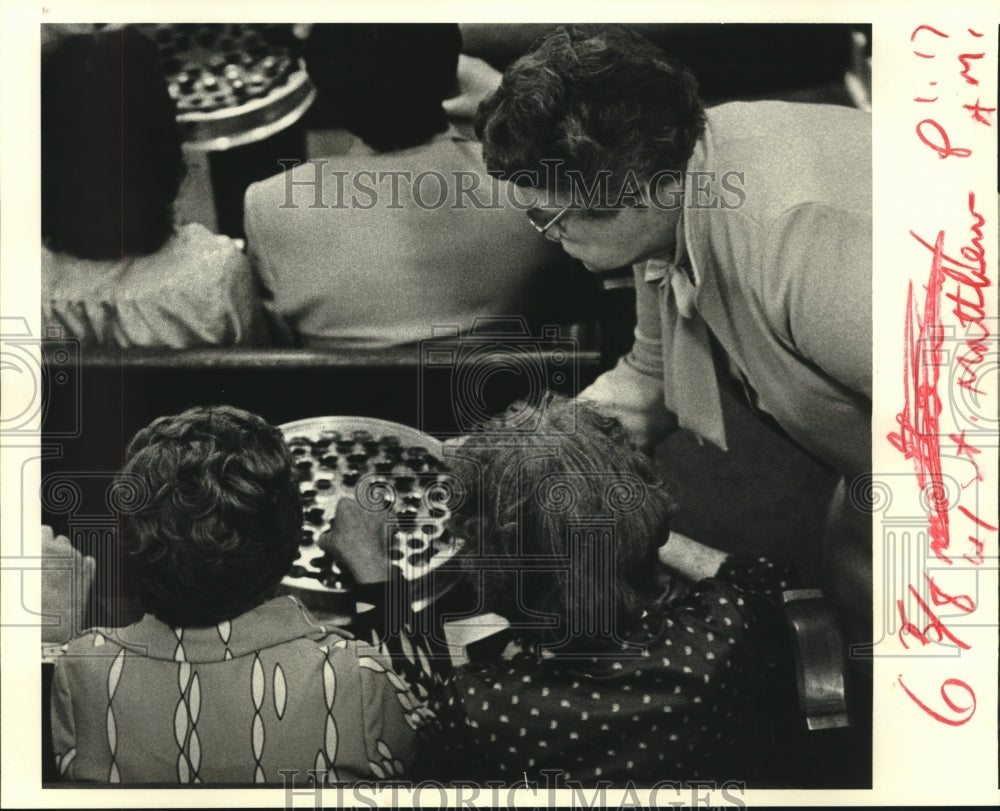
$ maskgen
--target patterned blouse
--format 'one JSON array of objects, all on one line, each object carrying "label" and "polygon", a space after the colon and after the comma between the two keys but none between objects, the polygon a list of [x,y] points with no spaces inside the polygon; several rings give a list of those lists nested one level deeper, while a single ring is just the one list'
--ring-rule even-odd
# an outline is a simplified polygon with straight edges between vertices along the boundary
[{"label": "patterned blouse", "polygon": [[413,757],[418,732],[432,716],[425,705],[417,700],[382,655],[337,627],[320,625],[294,597],[286,596],[271,600],[229,622],[206,628],[173,629],[150,615],[123,629],[95,629],[68,644],[56,663],[51,710],[55,753],[60,773],[65,779],[122,785],[157,784],[282,784],[282,770],[299,770],[296,780],[306,784],[308,769],[326,772],[330,782],[404,776]]},{"label": "patterned blouse", "polygon": [[443,727],[442,748],[419,770],[443,779],[530,781],[549,786],[544,770],[562,772],[562,779],[592,784],[603,780],[649,786],[662,779],[753,779],[767,766],[774,700],[794,701],[794,686],[780,663],[791,664],[791,653],[783,647],[785,631],[778,603],[789,572],[764,559],[741,563],[730,557],[715,577],[694,584],[684,595],[647,614],[620,645],[600,655],[569,658],[519,650],[500,661],[464,667],[450,680],[438,716]]}]

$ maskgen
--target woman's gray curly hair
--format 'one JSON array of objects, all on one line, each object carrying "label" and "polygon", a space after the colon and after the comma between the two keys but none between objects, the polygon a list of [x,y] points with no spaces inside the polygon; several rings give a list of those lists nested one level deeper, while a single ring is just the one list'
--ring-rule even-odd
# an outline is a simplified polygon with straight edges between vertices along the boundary
[{"label": "woman's gray curly hair", "polygon": [[[525,624],[520,635],[529,644],[566,640],[566,630],[576,628],[575,643],[598,646],[621,633],[658,597],[657,550],[667,540],[674,501],[649,459],[634,447],[622,424],[584,402],[549,393],[536,405],[520,402],[464,440],[449,463],[466,490],[452,521],[452,530],[466,541],[462,557],[464,567],[478,586],[483,607]],[[527,565],[510,567],[511,558],[532,559]],[[536,621],[539,615],[549,615],[548,625]],[[538,568],[549,557],[550,569]]]}]

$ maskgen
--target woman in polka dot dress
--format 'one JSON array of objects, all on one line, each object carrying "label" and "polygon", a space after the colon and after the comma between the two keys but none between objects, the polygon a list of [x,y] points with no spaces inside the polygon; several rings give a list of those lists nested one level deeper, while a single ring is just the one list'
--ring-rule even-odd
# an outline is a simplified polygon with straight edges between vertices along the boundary
[{"label": "woman in polka dot dress", "polygon": [[753,780],[774,757],[770,717],[777,701],[794,702],[794,688],[784,675],[792,655],[782,647],[783,621],[778,606],[787,571],[763,559],[738,560],[668,531],[673,502],[647,457],[633,450],[621,425],[580,402],[552,397],[536,409],[523,404],[461,444],[451,465],[468,489],[453,530],[468,540],[462,564],[477,589],[481,606],[510,620],[509,644],[501,657],[464,666],[453,675],[441,700],[442,746],[427,755],[426,774],[437,778],[547,782],[544,769],[563,773],[560,779],[649,786],[663,779]]}]

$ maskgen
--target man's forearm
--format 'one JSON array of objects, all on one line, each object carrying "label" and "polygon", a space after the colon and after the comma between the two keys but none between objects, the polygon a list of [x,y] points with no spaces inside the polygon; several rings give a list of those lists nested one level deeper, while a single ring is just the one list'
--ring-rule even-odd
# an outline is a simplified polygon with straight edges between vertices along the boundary
[{"label": "man's forearm", "polygon": [[637,370],[632,363],[630,356],[626,356],[612,369],[604,373],[590,386],[579,394],[580,398],[591,403],[601,411],[617,418],[631,435],[637,446],[649,452],[678,426],[676,416],[665,408],[662,387],[662,376],[653,376]]}]

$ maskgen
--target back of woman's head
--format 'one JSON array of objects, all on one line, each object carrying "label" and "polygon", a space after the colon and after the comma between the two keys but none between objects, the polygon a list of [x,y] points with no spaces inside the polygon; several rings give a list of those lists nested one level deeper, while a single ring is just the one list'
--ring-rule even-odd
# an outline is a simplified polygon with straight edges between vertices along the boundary
[{"label": "back of woman's head", "polygon": [[185,171],[174,103],[169,95],[155,44],[129,27],[115,30],[65,36],[44,46],[42,57],[41,90],[42,117],[42,237],[49,249],[92,260],[111,260],[157,252],[173,232],[173,206]]},{"label": "back of woman's head", "polygon": [[[452,531],[466,540],[464,555],[466,566],[478,578],[485,607],[516,621],[529,618],[521,636],[529,643],[562,643],[590,648],[616,641],[657,595],[657,548],[666,541],[674,503],[649,460],[635,449],[621,424],[580,401],[548,394],[539,405],[519,403],[463,442],[451,466],[465,489],[465,499],[457,509]],[[555,616],[555,626],[537,621],[539,615]]]},{"label": "back of woman's head", "polygon": [[128,446],[122,474],[124,486],[134,494],[132,507],[124,517],[124,538],[129,577],[145,610],[174,627],[206,627],[239,615],[267,599],[297,557],[302,515],[297,480],[291,455],[280,432],[256,415],[231,407],[193,408],[179,415],[159,418],[136,434]]},{"label": "back of woman's head", "polygon": [[440,102],[455,92],[458,58],[461,48],[461,35],[457,24],[318,24],[313,26],[304,48],[308,72],[322,100],[348,129],[376,151],[388,151],[420,145],[448,126]]}]

